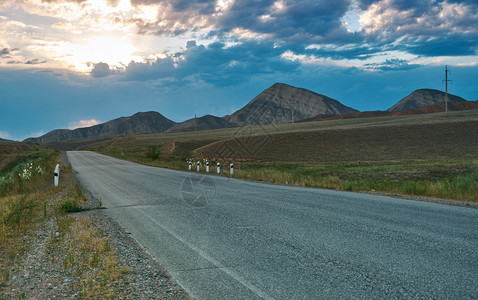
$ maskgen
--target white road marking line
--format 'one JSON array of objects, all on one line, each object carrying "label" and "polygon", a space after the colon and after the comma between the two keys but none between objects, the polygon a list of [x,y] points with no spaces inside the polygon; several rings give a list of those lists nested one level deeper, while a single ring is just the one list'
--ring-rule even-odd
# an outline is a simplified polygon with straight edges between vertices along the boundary
[{"label": "white road marking line", "polygon": [[255,293],[260,297],[264,299],[274,299],[268,295],[257,287],[243,278],[235,272],[229,269],[211,257],[203,251],[187,241],[173,231],[168,228],[151,217],[143,213],[138,209],[137,210],[138,212],[170,234],[178,240],[197,253],[202,257],[223,271],[237,281]]}]

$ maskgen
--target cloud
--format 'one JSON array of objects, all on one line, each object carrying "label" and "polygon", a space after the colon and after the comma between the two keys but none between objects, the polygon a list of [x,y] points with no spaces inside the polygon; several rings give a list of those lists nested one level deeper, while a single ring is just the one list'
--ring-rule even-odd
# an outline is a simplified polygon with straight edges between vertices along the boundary
[{"label": "cloud", "polygon": [[97,78],[105,77],[114,73],[110,68],[108,64],[107,63],[99,62],[101,63],[93,64],[93,68],[91,71],[91,76]]},{"label": "cloud", "polygon": [[234,30],[238,28],[244,29],[261,35],[265,35],[272,40],[280,40],[288,42],[302,43],[305,41],[311,43],[315,41],[321,41],[330,34],[338,30],[346,33],[340,20],[348,10],[350,0],[322,1],[307,0],[287,1],[267,1],[243,0],[234,2],[231,6],[219,19],[218,26],[218,30],[229,33],[234,33]]},{"label": "cloud", "polygon": [[30,65],[42,64],[47,62],[46,60],[42,60],[35,58],[36,59],[27,60],[25,63],[25,64]]},{"label": "cloud", "polygon": [[159,12],[155,21],[137,18],[125,19],[125,23],[132,23],[139,27],[139,34],[172,35],[178,35],[192,32],[206,34],[210,37],[228,37],[234,39],[254,38],[265,39],[276,42],[281,41],[298,43],[322,41],[331,37],[349,38],[349,34],[343,25],[341,19],[349,9],[350,0],[323,1],[309,0],[259,0],[215,1],[202,0],[190,1],[183,0],[179,1],[167,0],[131,0],[132,5],[146,5]]},{"label": "cloud", "polygon": [[68,129],[73,130],[78,128],[89,127],[99,124],[100,124],[100,121],[93,119],[89,119],[91,120],[82,120],[70,123]]},{"label": "cloud", "polygon": [[407,60],[399,59],[386,59],[385,62],[381,63],[375,63],[365,64],[368,70],[369,69],[385,71],[391,71],[408,70],[416,68],[420,67],[419,66],[418,64],[410,64]]},{"label": "cloud", "polygon": [[42,130],[38,131],[36,131],[31,133],[25,137],[23,138],[25,139],[29,137],[39,137],[44,135],[48,132],[46,132]]},{"label": "cloud", "polygon": [[8,132],[4,131],[0,131],[0,138],[3,139],[8,139],[8,140],[12,139],[11,135]]},{"label": "cloud", "polygon": [[12,49],[8,48],[4,48],[0,50],[0,57],[9,57],[9,55],[19,51],[21,49],[15,48]]},{"label": "cloud", "polygon": [[154,61],[144,62],[131,62],[126,68],[122,75],[128,80],[147,80],[170,79],[175,82],[186,80],[204,81],[219,86],[225,86],[249,80],[255,76],[278,73],[292,72],[298,67],[298,63],[284,60],[280,57],[284,50],[271,43],[249,41],[229,46],[218,42],[207,45],[199,45],[194,41],[187,41],[186,50],[167,55],[163,58],[158,58]]},{"label": "cloud", "polygon": [[478,47],[478,3],[474,1],[416,1],[394,0],[384,0],[382,1],[359,1],[359,7],[363,9],[360,19],[364,40],[389,50],[393,48],[416,54],[430,56],[447,56],[476,55]]}]

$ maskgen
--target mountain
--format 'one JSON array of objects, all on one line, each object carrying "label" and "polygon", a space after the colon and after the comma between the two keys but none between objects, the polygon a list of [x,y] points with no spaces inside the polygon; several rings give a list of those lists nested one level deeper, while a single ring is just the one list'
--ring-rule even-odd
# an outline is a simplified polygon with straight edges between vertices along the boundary
[{"label": "mountain", "polygon": [[167,130],[166,133],[179,132],[195,131],[210,130],[231,127],[228,121],[222,118],[210,115],[208,115],[198,118],[193,118],[177,124]]},{"label": "mountain", "polygon": [[[396,112],[400,111],[416,109],[427,106],[439,103],[445,101],[445,93],[441,91],[432,89],[418,89],[413,92],[409,95],[404,98],[386,111],[391,112]],[[448,102],[461,102],[466,100],[460,97],[448,93]]]},{"label": "mountain", "polygon": [[232,125],[240,126],[245,125],[261,125],[293,122],[313,117],[319,114],[339,114],[357,112],[355,109],[348,107],[333,99],[302,88],[298,88],[282,83],[276,83],[262,92],[241,109],[230,115],[223,117]]},{"label": "mountain", "polygon": [[43,143],[56,142],[77,139],[82,139],[102,137],[114,137],[135,134],[160,133],[165,131],[175,125],[176,123],[168,119],[159,113],[150,111],[151,112],[140,112],[128,117],[123,117],[112,120],[108,122],[89,127],[74,129],[75,130],[63,129],[54,130],[38,138],[30,138],[25,141]]},{"label": "mountain", "polygon": [[[308,122],[330,120],[347,119],[362,118],[366,118],[386,116],[399,116],[403,115],[424,114],[444,112],[445,102],[440,102],[438,103],[414,109],[405,110],[392,112],[393,111],[368,111],[351,113],[336,115],[326,115],[320,114],[311,118],[305,119],[298,122]],[[478,108],[478,101],[463,101],[459,102],[448,102],[448,111],[473,110]]]},{"label": "mountain", "polygon": [[0,138],[0,142],[10,142],[10,140],[6,139],[4,139]]}]

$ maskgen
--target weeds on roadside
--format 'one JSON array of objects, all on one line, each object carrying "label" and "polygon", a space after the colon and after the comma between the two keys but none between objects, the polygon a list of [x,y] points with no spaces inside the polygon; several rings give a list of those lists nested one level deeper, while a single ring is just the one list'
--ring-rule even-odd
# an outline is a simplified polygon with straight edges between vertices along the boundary
[{"label": "weeds on roadside", "polygon": [[23,253],[28,250],[28,235],[38,224],[40,219],[47,216],[46,200],[59,189],[52,187],[52,177],[53,169],[58,160],[58,152],[46,149],[35,148],[29,152],[21,153],[14,153],[18,158],[13,159],[8,163],[0,170],[0,287],[6,283],[9,279],[9,267],[22,256]]},{"label": "weeds on roadside", "polygon": [[50,246],[52,252],[56,253],[60,251],[60,255],[57,259],[61,259],[64,271],[79,279],[75,282],[75,287],[79,292],[81,298],[112,298],[117,297],[120,290],[118,283],[128,279],[124,277],[130,273],[129,269],[119,267],[115,255],[108,238],[104,237],[103,231],[94,227],[92,220],[88,219],[81,220],[66,216],[62,216],[57,219],[57,223],[59,235],[54,239]]}]

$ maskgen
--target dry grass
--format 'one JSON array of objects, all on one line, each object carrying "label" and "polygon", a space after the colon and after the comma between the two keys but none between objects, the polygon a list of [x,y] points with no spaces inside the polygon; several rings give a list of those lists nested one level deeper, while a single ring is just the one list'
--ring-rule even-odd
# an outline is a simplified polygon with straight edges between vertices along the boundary
[{"label": "dry grass", "polygon": [[[16,158],[17,165],[4,164],[0,172],[3,176],[0,180],[0,289],[10,277],[9,267],[20,259],[23,254],[29,249],[29,236],[41,223],[47,216],[47,200],[61,189],[52,187],[52,175],[54,166],[59,160],[57,153],[37,147],[33,148],[29,145],[22,145],[18,143],[2,143],[1,147],[4,152],[10,151]],[[9,160],[3,156],[2,161]]]},{"label": "dry grass", "polygon": [[104,237],[103,232],[95,227],[90,218],[82,219],[67,216],[62,216],[57,219],[57,225],[59,236],[53,239],[49,247],[53,253],[56,253],[55,260],[61,260],[64,268],[64,272],[77,279],[75,283],[75,289],[79,291],[79,297],[89,299],[107,298],[112,299],[120,296],[124,297],[127,295],[121,295],[120,283],[127,284],[127,279],[125,275],[129,274],[129,270],[121,268],[110,245],[109,239]]},{"label": "dry grass", "polygon": [[[51,238],[48,252],[51,259],[60,261],[66,273],[77,278],[75,287],[81,298],[115,298],[119,296],[127,297],[120,292],[118,282],[126,283],[126,275],[130,272],[120,267],[108,240],[100,229],[97,229],[89,218],[74,218],[67,214],[69,211],[62,208],[67,202],[80,209],[87,201],[79,185],[74,181],[71,169],[61,167],[60,187],[53,187],[53,173],[54,165],[60,162],[59,153],[46,149],[33,149],[28,145],[24,147],[15,142],[8,147],[18,150],[17,157],[21,157],[15,166],[11,166],[7,169],[0,170],[0,174],[8,178],[3,179],[4,187],[4,195],[0,197],[0,298],[2,298],[2,290],[11,278],[11,271],[13,266],[21,263],[25,254],[29,252],[31,245],[35,239],[35,231],[52,219],[56,221],[54,231],[50,233]],[[19,176],[25,168],[33,171],[27,177]],[[43,171],[37,173],[37,167],[41,167]]]}]

